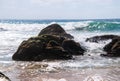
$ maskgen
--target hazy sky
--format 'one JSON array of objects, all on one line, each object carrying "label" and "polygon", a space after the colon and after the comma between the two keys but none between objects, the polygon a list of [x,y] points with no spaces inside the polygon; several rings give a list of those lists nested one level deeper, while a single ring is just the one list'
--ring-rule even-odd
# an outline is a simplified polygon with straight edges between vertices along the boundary
[{"label": "hazy sky", "polygon": [[87,19],[104,18],[120,18],[120,0],[0,0],[0,19]]}]

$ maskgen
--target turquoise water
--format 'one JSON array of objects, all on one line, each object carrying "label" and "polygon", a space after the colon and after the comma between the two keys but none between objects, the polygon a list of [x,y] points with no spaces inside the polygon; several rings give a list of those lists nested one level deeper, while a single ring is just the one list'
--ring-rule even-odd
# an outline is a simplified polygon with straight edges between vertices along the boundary
[{"label": "turquoise water", "polygon": [[[120,19],[107,19],[95,20],[97,19],[92,20],[88,19],[90,20],[0,20],[0,71],[4,72],[5,73],[14,81],[34,81],[33,79],[31,80],[26,80],[26,76],[28,79],[30,76],[36,78],[36,74],[42,74],[44,75],[40,75],[44,77],[50,75],[52,78],[51,74],[56,75],[53,73],[57,73],[60,72],[64,74],[65,71],[67,73],[70,75],[65,75],[70,77],[74,76],[73,79],[74,77],[78,78],[78,75],[81,75],[82,77],[81,72],[80,74],[79,71],[87,69],[84,74],[85,76],[82,76],[88,78],[89,74],[86,74],[90,72],[92,74],[92,70],[94,72],[93,74],[97,74],[96,73],[101,75],[103,74],[98,72],[103,70],[99,70],[99,71],[95,73],[94,70],[97,68],[100,68],[106,70],[104,71],[108,71],[103,75],[107,76],[108,73],[109,75],[109,71],[104,69],[105,68],[109,69],[111,72],[111,68],[114,69],[112,73],[114,74],[108,76],[113,78],[110,80],[108,78],[105,81],[119,81],[120,77],[119,74],[120,70],[119,68],[120,62],[120,58],[106,58],[100,57],[100,54],[104,52],[102,48],[108,43],[112,40],[104,41],[102,41],[98,43],[94,43],[86,42],[85,41],[86,38],[94,36],[99,35],[109,34],[120,35]],[[38,34],[42,29],[51,24],[54,24],[52,23],[57,23],[61,25],[66,31],[74,36],[74,39],[87,49],[87,52],[85,52],[84,56],[74,56],[75,59],[74,60],[62,61],[58,61],[54,60],[54,61],[34,62],[19,62],[13,61],[11,57],[15,52],[19,46],[22,41],[34,36],[38,35]],[[72,75],[69,74],[69,72],[69,71],[78,73],[79,74]],[[86,79],[81,79],[83,80],[76,79],[76,81],[87,81]],[[41,65],[48,65],[45,67],[41,67]],[[58,73],[58,78],[60,78],[60,76]],[[46,81],[45,79],[43,80],[39,80],[42,81]],[[26,75],[25,77],[21,75]],[[98,80],[94,80],[95,81],[100,81]],[[75,80],[73,80],[72,79],[70,80],[73,81]],[[59,80],[55,80],[53,81],[57,81]],[[90,81],[94,81],[92,80],[90,80]],[[117,72],[118,74],[115,73]],[[21,74],[24,73],[26,74]],[[69,80],[66,81],[71,81]]]},{"label": "turquoise water", "polygon": [[54,23],[58,23],[64,26],[67,25],[73,26],[70,28],[72,29],[68,28],[71,30],[73,29],[83,31],[102,31],[100,32],[105,31],[120,31],[120,19],[104,19],[94,20],[96,19],[92,20],[88,19],[90,20],[0,20],[0,23],[3,24],[47,24]]}]

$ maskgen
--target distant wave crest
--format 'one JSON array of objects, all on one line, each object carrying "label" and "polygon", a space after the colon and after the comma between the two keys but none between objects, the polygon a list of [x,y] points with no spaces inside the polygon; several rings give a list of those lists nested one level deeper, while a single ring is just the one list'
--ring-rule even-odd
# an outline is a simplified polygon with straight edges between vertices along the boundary
[{"label": "distant wave crest", "polygon": [[[69,31],[70,29],[70,31],[74,30],[81,31],[88,31],[92,32],[97,31],[102,31],[100,32],[104,31],[102,32],[107,31],[111,31],[109,32],[113,31],[117,32],[115,31],[120,31],[120,20],[118,21],[97,21],[93,20],[89,21],[91,20],[81,21],[64,21],[60,20],[62,21],[57,22],[59,21],[45,22],[46,21],[42,22],[44,21],[40,22],[40,20],[37,24],[35,21],[18,21],[20,22],[16,21],[4,22],[0,22],[0,31],[10,30],[11,31],[40,31],[47,26],[51,24],[52,24],[56,23],[61,25],[64,29]],[[20,23],[21,22],[23,23]]]},{"label": "distant wave crest", "polygon": [[85,31],[120,31],[120,22],[106,22],[92,21],[85,21],[83,22],[76,22],[66,23],[64,27],[67,29],[72,30]]}]

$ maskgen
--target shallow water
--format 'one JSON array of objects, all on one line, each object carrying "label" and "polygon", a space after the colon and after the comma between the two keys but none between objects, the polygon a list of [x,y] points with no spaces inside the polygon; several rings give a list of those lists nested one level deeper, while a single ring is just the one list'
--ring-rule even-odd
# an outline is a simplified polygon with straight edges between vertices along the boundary
[{"label": "shallow water", "polygon": [[[118,24],[117,30],[119,31],[96,31],[96,30],[91,32],[91,31],[92,30],[88,31],[85,29],[83,29],[83,27],[87,27],[91,22],[93,23],[93,21],[88,21],[84,22],[78,21],[80,22],[76,22],[72,21],[74,22],[58,22],[58,24],[62,25],[64,29],[75,37],[74,39],[87,49],[84,56],[74,56],[74,59],[72,60],[64,60],[66,61],[58,60],[48,61],[46,60],[42,62],[31,62],[13,61],[11,57],[15,52],[22,41],[28,39],[29,37],[38,35],[41,29],[45,28],[48,24],[54,23],[56,22],[40,23],[30,23],[32,24],[26,23],[0,23],[0,71],[7,75],[12,81],[119,81],[120,79],[120,58],[106,58],[100,57],[100,54],[103,53],[103,49],[102,49],[105,45],[111,41],[112,40],[103,41],[96,43],[85,42],[85,38],[90,37],[98,35],[111,34],[120,35],[119,28]],[[81,29],[77,30],[74,29],[77,27],[82,27]],[[99,28],[97,24],[96,26]],[[120,23],[116,23],[119,24],[120,24]],[[102,30],[104,29],[99,29]]]},{"label": "shallow water", "polygon": [[18,62],[16,66],[10,66],[12,67],[3,72],[9,76],[12,81],[119,81],[120,77],[120,67],[116,66],[106,67],[97,67],[81,68],[75,68],[63,67],[58,64],[58,62],[54,62],[50,63],[51,62],[44,63],[46,62],[39,63],[41,62],[33,63],[35,62],[30,63],[26,62],[28,63]]}]

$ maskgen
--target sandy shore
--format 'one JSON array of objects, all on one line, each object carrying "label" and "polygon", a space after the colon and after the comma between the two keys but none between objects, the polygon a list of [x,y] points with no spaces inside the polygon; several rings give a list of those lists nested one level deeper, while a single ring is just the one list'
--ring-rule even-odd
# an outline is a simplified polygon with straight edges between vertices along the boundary
[{"label": "sandy shore", "polygon": [[[34,66],[36,67],[32,66],[23,68],[24,67],[15,67],[8,71],[3,72],[13,81],[119,81],[120,79],[120,67],[110,67],[102,68],[104,67],[100,68],[76,68],[72,69],[68,68],[67,70],[67,68],[63,69],[59,68],[51,68],[43,69],[49,66],[45,65],[43,67],[39,66]],[[42,69],[44,70],[41,70]],[[52,70],[49,70],[50,69]]]}]

